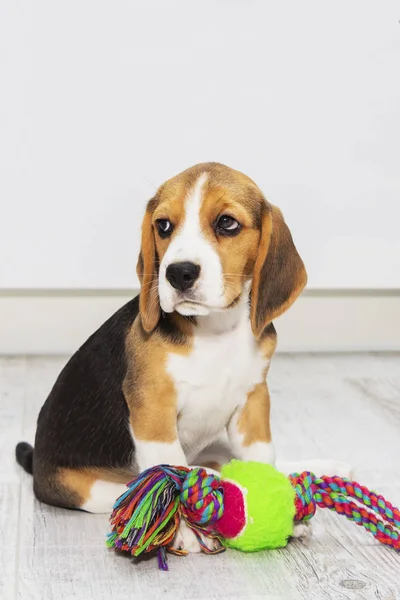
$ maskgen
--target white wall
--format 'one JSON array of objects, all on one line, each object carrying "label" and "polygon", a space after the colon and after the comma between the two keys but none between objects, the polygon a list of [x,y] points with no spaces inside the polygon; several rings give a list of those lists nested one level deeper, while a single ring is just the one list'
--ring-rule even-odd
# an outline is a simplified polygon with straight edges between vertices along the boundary
[{"label": "white wall", "polygon": [[125,288],[137,285],[135,271],[139,226],[145,202],[162,180],[199,161],[216,160],[238,168],[254,178],[272,202],[282,207],[308,268],[310,288],[400,288],[400,23],[399,3],[388,0],[316,1],[216,0],[189,1],[71,0],[62,3],[51,0],[1,1],[0,8],[0,288]]},{"label": "white wall", "polygon": [[[394,291],[380,290],[359,292],[307,290],[285,314],[274,321],[278,334],[278,352],[305,352],[400,351],[400,294]],[[120,291],[77,290],[67,292],[54,290],[43,292],[16,293],[11,291],[0,294],[0,354],[55,354],[70,355],[112,314],[130,299],[131,295]]]}]

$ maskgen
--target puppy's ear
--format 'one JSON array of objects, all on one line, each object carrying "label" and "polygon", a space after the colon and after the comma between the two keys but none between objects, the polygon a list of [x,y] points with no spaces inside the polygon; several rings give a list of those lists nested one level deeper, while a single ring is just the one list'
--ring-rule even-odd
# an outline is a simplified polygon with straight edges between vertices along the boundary
[{"label": "puppy's ear", "polygon": [[251,293],[251,324],[254,335],[258,338],[270,322],[287,310],[296,299],[307,282],[307,274],[303,263],[296,249],[290,232],[279,209],[271,205],[266,204],[263,208],[261,234],[258,252],[253,274]]},{"label": "puppy's ear", "polygon": [[158,269],[155,244],[154,232],[152,222],[152,213],[148,204],[142,225],[141,248],[137,264],[137,272],[141,285],[139,304],[140,313],[143,327],[146,332],[151,332],[156,326],[160,317],[160,307],[158,291]]}]

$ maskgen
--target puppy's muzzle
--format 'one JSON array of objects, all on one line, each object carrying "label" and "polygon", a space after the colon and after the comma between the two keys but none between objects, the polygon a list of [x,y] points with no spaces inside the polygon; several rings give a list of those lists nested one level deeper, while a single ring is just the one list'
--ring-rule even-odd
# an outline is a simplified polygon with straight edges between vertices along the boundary
[{"label": "puppy's muzzle", "polygon": [[182,292],[190,289],[198,278],[200,273],[200,266],[199,266],[191,262],[178,262],[170,264],[167,268],[166,273],[166,278],[173,288]]}]

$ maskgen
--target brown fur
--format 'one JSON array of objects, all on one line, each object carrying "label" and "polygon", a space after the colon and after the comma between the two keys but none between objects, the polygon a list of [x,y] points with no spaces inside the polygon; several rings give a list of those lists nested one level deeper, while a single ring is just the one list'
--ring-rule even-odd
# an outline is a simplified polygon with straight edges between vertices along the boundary
[{"label": "brown fur", "polygon": [[[266,379],[269,367],[269,361],[263,375],[263,381],[255,386],[247,395],[246,402],[239,416],[238,423],[238,430],[244,437],[243,442],[244,446],[248,446],[256,442],[271,442],[270,413],[270,398]],[[263,336],[258,340],[258,344],[262,352],[264,357],[270,361],[275,351],[277,343],[277,337],[275,329],[272,323],[265,330]]]},{"label": "brown fur", "polygon": [[151,214],[147,208],[142,225],[142,236],[141,249],[137,266],[137,273],[141,283],[140,304],[140,312],[143,326],[146,332],[152,331],[156,326],[159,320],[160,314],[160,307],[158,293],[158,273],[154,235],[152,227]]},{"label": "brown fur", "polygon": [[263,210],[261,239],[256,263],[254,268],[251,295],[251,317],[253,333],[259,337],[267,325],[274,319],[287,310],[296,299],[306,284],[307,276],[303,263],[297,251],[288,228],[279,209],[270,205]]},{"label": "brown fur", "polygon": [[[191,337],[186,335],[191,327],[184,319],[176,320],[176,326],[181,328],[184,342],[178,345],[164,339],[159,333],[155,332],[150,338],[142,331],[138,322],[134,323],[126,339],[126,350],[128,358],[128,370],[123,385],[123,392],[131,414],[131,426],[136,439],[141,440],[171,443],[177,439],[177,403],[176,392],[173,380],[166,371],[166,362],[168,353],[173,352],[186,355],[191,351]],[[135,365],[134,371],[130,370],[129,365]]]},{"label": "brown fur", "polygon": [[270,415],[270,400],[267,383],[261,383],[256,385],[252,391],[248,393],[246,402],[239,416],[238,423],[238,431],[244,435],[243,445],[248,446],[256,442],[271,442]]},{"label": "brown fur", "polygon": [[[219,186],[213,187],[210,180],[205,189],[203,203],[200,216],[202,231],[219,255],[223,271],[226,303],[228,305],[241,294],[244,283],[250,279],[256,259],[260,236],[260,231],[257,225],[257,215],[261,210],[261,197],[250,210],[246,191],[240,186],[223,187]],[[237,220],[242,226],[240,234],[234,237],[222,237],[216,238],[213,227],[218,217],[226,213]]]},{"label": "brown fur", "polygon": [[[270,361],[276,349],[277,343],[277,336],[275,328],[271,322],[265,329],[262,336],[257,340],[258,345],[260,348],[264,357]],[[264,374],[263,374],[265,379],[267,375],[268,368],[267,368]]]},{"label": "brown fur", "polygon": [[108,481],[115,483],[128,483],[132,478],[133,474],[131,470],[119,469],[72,469],[65,468],[59,469],[54,479],[54,484],[59,488],[59,492],[71,507],[82,506],[89,498],[91,489],[94,483],[99,480]]}]

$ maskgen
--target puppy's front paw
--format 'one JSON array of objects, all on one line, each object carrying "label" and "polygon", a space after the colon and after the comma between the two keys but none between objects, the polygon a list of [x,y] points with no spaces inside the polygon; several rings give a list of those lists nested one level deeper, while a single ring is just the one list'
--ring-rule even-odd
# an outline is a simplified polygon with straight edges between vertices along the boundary
[{"label": "puppy's front paw", "polygon": [[180,523],[179,528],[176,534],[172,544],[172,548],[182,552],[197,553],[201,552],[201,547],[199,542],[194,532],[189,528],[183,519]]},{"label": "puppy's front paw", "polygon": [[299,538],[304,539],[311,537],[312,533],[312,528],[311,524],[308,520],[307,522],[298,523],[294,525],[293,532],[291,537],[299,539]]},{"label": "puppy's front paw", "polygon": [[[195,533],[188,526],[184,520],[182,520],[179,527],[172,544],[172,549],[174,549],[183,552],[194,553],[198,553],[202,551],[201,545]],[[202,542],[210,552],[216,552],[222,547],[218,539],[208,537],[202,534],[201,537]]]}]

